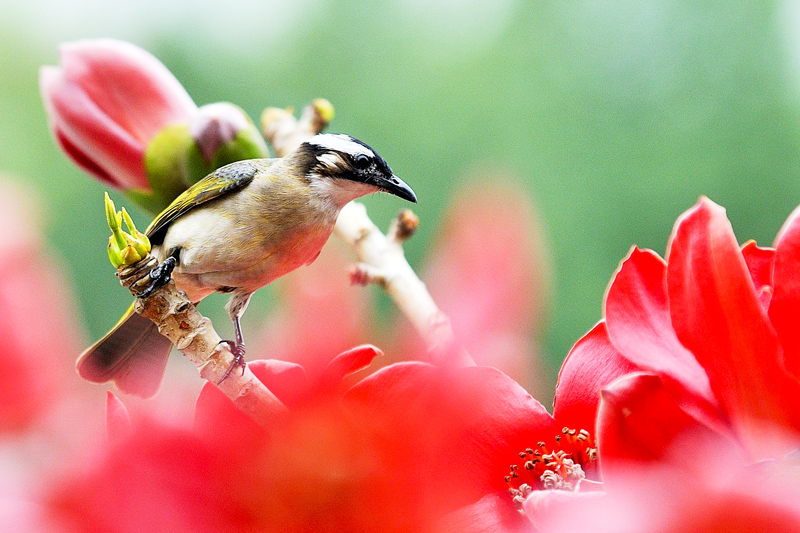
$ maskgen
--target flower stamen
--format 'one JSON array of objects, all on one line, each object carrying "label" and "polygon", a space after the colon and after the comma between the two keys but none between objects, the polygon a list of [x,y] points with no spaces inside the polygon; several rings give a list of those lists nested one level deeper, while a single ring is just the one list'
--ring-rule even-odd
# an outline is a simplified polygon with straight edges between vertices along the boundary
[{"label": "flower stamen", "polygon": [[573,491],[577,489],[579,482],[587,477],[587,472],[593,476],[596,470],[597,452],[596,444],[588,431],[571,429],[566,427],[554,439],[560,449],[549,451],[545,442],[539,441],[536,449],[529,448],[518,454],[523,461],[521,470],[517,464],[510,465],[510,470],[504,479],[509,486],[509,492],[517,508],[521,510],[521,504],[533,490],[560,490]]}]

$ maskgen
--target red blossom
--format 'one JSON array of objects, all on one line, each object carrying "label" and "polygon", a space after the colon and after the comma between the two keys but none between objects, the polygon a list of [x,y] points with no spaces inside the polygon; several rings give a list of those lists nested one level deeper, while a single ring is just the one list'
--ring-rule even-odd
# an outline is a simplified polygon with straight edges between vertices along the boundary
[{"label": "red blossom", "polygon": [[[600,322],[575,344],[562,365],[555,394],[552,427],[556,432],[547,436],[544,431],[536,431],[536,440],[529,440],[511,456],[499,449],[498,454],[504,453],[508,463],[517,463],[518,478],[509,480],[505,490],[485,493],[481,499],[450,514],[443,522],[442,531],[479,533],[484,531],[499,532],[530,531],[530,524],[520,522],[522,503],[530,497],[522,498],[529,491],[536,493],[554,493],[553,498],[561,498],[560,494],[569,495],[593,493],[603,489],[596,461],[590,458],[590,450],[597,446],[597,431],[596,422],[601,390],[618,379],[632,372],[636,372],[640,369],[618,353],[608,339],[605,322]],[[536,450],[540,442],[546,445],[548,453],[565,453],[564,457],[578,463],[587,478],[571,486],[565,486],[560,490],[545,490],[540,476],[544,473],[541,467],[527,471],[522,464],[531,458],[529,454],[521,458],[526,449]],[[576,442],[563,433],[564,429],[587,432],[588,440]],[[557,443],[553,438],[557,436],[561,438]],[[523,489],[522,484],[528,485],[529,489]]]},{"label": "red blossom", "polygon": [[71,375],[71,360],[79,345],[78,328],[73,319],[74,311],[66,282],[54,261],[45,251],[36,228],[40,226],[32,198],[20,188],[5,182],[0,182],[0,196],[3,206],[0,210],[0,287],[0,331],[3,341],[0,347],[0,432],[18,431],[26,428],[36,421],[58,399],[65,381],[62,377]]},{"label": "red blossom", "polygon": [[[189,432],[152,423],[134,424],[130,436],[113,443],[85,473],[65,483],[49,503],[53,521],[83,531],[191,530],[196,531],[422,531],[435,529],[446,514],[480,499],[485,493],[503,491],[507,458],[529,442],[549,440],[557,426],[545,409],[512,380],[495,370],[478,366],[461,369],[439,368],[423,363],[402,363],[383,368],[344,392],[336,385],[347,374],[364,366],[378,353],[373,347],[361,347],[335,357],[317,379],[309,379],[299,365],[274,361],[250,362],[253,372],[291,409],[277,425],[262,430],[240,413],[215,387],[208,385],[198,399],[195,428]],[[511,514],[512,520],[522,524],[520,515]]]},{"label": "red blossom", "polygon": [[605,301],[605,333],[596,329],[581,340],[584,350],[613,361],[615,353],[639,369],[603,387],[597,415],[598,449],[605,491],[593,494],[541,491],[530,492],[523,505],[524,512],[539,531],[583,530],[588,531],[796,531],[800,525],[800,482],[796,458],[783,455],[798,448],[800,428],[800,384],[795,378],[798,330],[794,322],[800,314],[797,279],[800,272],[800,210],[793,213],[777,237],[774,249],[760,248],[750,241],[740,248],[722,208],[703,197],[696,206],[679,218],[669,243],[666,262],[652,252],[633,249],[612,280]]}]

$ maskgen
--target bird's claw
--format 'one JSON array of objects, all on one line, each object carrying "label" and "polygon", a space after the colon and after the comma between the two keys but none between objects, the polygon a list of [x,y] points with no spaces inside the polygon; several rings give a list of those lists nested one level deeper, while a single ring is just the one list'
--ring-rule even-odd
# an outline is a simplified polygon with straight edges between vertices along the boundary
[{"label": "bird's claw", "polygon": [[246,366],[246,362],[244,357],[245,353],[245,348],[243,343],[236,343],[235,341],[227,340],[221,340],[220,344],[224,343],[228,345],[232,354],[233,354],[234,358],[231,364],[220,379],[216,384],[219,385],[228,377],[237,366],[242,366],[242,375],[244,374]]},{"label": "bird's claw", "polygon": [[150,284],[142,291],[136,294],[136,298],[145,298],[151,295],[158,288],[168,283],[171,279],[171,274],[176,265],[177,261],[174,257],[168,257],[161,263],[155,267],[149,272]]}]

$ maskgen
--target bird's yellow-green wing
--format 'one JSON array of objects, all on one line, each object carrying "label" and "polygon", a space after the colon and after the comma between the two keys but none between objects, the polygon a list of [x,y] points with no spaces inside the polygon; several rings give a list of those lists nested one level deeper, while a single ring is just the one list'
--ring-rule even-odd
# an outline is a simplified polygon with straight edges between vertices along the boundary
[{"label": "bird's yellow-green wing", "polygon": [[163,211],[153,220],[145,232],[153,245],[158,245],[162,243],[170,223],[193,208],[199,205],[224,195],[241,189],[252,181],[259,169],[263,169],[271,164],[270,160],[261,159],[240,161],[221,167],[190,187],[180,195]]}]

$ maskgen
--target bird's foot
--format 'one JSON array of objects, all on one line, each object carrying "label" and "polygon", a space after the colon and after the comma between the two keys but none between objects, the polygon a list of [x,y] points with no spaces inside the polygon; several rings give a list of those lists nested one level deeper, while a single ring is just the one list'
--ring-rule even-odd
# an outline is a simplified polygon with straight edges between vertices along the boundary
[{"label": "bird's foot", "polygon": [[161,263],[152,269],[149,274],[150,284],[142,291],[136,294],[136,298],[145,298],[151,295],[158,288],[168,283],[171,279],[171,274],[176,265],[177,261],[174,257],[168,257]]},{"label": "bird's foot", "polygon": [[242,366],[242,374],[244,374],[246,366],[246,362],[244,357],[245,353],[245,348],[243,343],[236,343],[235,341],[227,340],[221,340],[220,344],[224,343],[228,345],[232,354],[233,354],[234,358],[231,364],[222,377],[216,384],[219,385],[228,377],[237,366]]}]

